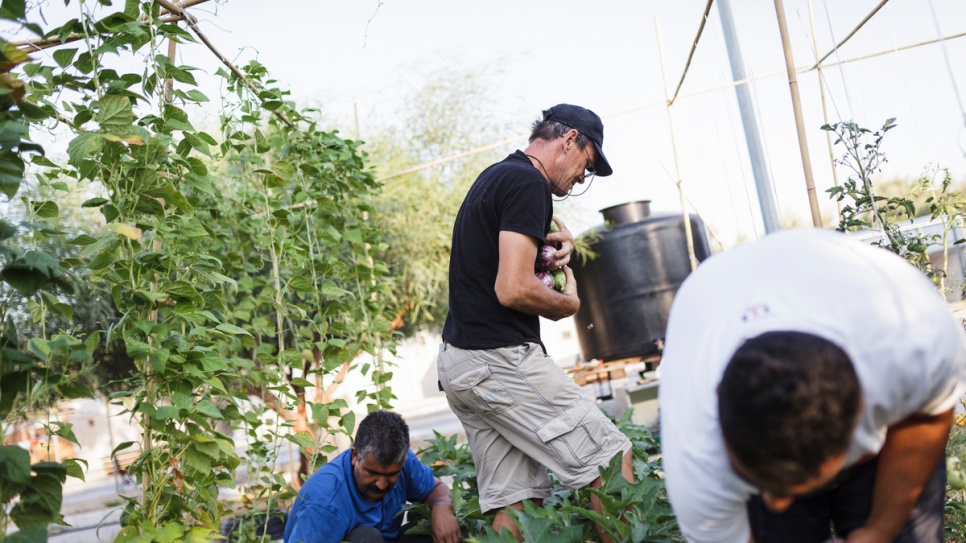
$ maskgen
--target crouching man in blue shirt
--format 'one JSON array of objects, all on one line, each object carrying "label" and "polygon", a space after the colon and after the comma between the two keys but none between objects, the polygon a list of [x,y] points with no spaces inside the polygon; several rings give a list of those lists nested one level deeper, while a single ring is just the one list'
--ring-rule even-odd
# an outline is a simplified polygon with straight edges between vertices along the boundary
[{"label": "crouching man in blue shirt", "polygon": [[410,449],[408,426],[398,414],[386,411],[376,411],[368,415],[359,425],[354,446],[314,473],[302,487],[289,515],[284,535],[284,543],[336,543],[344,541],[351,543],[413,543],[430,540],[428,536],[408,536],[403,534],[401,508],[408,501],[423,502],[431,509],[432,539],[439,543],[457,543],[462,540],[458,523],[453,513],[449,487],[436,478],[430,468],[422,464]]}]

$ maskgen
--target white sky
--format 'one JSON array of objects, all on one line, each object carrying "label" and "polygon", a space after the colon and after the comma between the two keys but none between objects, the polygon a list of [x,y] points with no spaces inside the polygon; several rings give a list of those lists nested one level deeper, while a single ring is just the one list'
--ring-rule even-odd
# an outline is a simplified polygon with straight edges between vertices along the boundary
[{"label": "white sky", "polygon": [[[257,57],[298,103],[320,105],[327,118],[344,120],[350,126],[355,104],[365,125],[367,116],[389,116],[400,107],[399,100],[441,67],[460,65],[492,73],[494,98],[523,135],[540,110],[564,101],[590,107],[605,119],[605,151],[616,173],[597,181],[565,219],[577,232],[600,222],[596,209],[638,199],[652,200],[653,210],[680,211],[679,197],[672,180],[676,172],[654,21],[660,25],[669,88],[676,87],[706,4],[704,0],[600,0],[596,2],[553,0],[455,2],[448,0],[300,0],[218,0],[191,8],[206,34],[224,54],[240,64]],[[887,117],[897,117],[899,127],[888,134],[884,148],[889,158],[883,176],[917,176],[930,162],[949,168],[957,180],[966,177],[966,129],[959,103],[966,101],[966,37],[945,42],[961,97],[957,100],[940,45],[935,44],[826,69],[830,121],[853,119],[863,126],[877,129]],[[727,84],[732,80],[717,7],[713,7],[673,115],[681,176],[692,203],[727,244],[764,234],[734,88],[687,96]],[[803,226],[811,221],[773,0],[731,0],[748,73],[760,78],[751,84],[782,219],[796,217]],[[940,37],[928,8],[935,6],[943,36],[966,32],[966,3],[961,0],[891,0],[829,62],[854,58]],[[798,76],[812,165],[823,216],[834,216],[835,208],[823,191],[832,184],[817,78],[814,72]],[[879,4],[881,0],[813,0],[818,48],[823,56]],[[796,66],[810,66],[815,63],[807,0],[784,0]],[[218,62],[201,44],[181,47],[179,61],[213,74]],[[59,24],[64,8],[59,0],[44,8],[50,25]],[[218,91],[207,86],[204,91],[214,99]]]}]

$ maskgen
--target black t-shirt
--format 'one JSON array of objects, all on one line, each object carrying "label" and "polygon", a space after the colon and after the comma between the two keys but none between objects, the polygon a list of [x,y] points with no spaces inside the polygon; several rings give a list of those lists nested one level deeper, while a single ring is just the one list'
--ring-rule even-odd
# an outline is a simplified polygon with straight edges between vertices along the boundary
[{"label": "black t-shirt", "polygon": [[449,310],[442,334],[444,341],[462,349],[488,349],[530,342],[541,344],[539,317],[504,307],[498,301],[495,289],[499,260],[499,235],[501,231],[511,231],[531,236],[542,246],[552,218],[552,195],[547,181],[523,152],[517,151],[482,172],[468,192],[458,213],[453,231],[449,277]]}]

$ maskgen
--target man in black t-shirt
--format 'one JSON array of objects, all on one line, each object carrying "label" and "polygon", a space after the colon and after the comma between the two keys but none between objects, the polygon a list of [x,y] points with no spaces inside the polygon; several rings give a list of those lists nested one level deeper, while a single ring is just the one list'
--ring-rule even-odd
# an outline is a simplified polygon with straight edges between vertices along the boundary
[{"label": "man in black t-shirt", "polygon": [[[575,186],[596,175],[607,176],[613,172],[602,151],[603,126],[598,115],[582,107],[561,104],[543,112],[543,117],[533,124],[528,149],[516,152],[482,172],[466,195],[454,225],[450,267],[450,306],[436,368],[451,407],[461,420],[476,464],[482,511],[497,511],[493,527],[498,531],[507,526],[520,541],[521,535],[510,517],[502,511],[508,507],[520,508],[524,499],[539,501],[550,495],[549,467],[566,487],[574,488],[600,484],[598,468],[623,452],[623,476],[633,482],[630,443],[547,354],[540,337],[539,317],[557,320],[574,315],[580,304],[573,275],[568,266],[574,239],[563,223],[553,216],[552,196],[566,197]],[[553,267],[562,267],[568,283],[561,293],[543,284],[535,275],[538,252],[547,244],[559,244]],[[561,232],[548,233],[553,220]]]}]

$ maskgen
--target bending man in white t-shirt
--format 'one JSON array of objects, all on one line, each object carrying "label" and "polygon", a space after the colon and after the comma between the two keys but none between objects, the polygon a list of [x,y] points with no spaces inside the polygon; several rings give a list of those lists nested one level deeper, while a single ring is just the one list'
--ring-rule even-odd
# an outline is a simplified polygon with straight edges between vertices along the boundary
[{"label": "bending man in white t-shirt", "polygon": [[944,454],[954,407],[963,392],[966,355],[962,331],[933,285],[914,267],[885,250],[856,242],[838,233],[819,230],[797,230],[774,234],[707,259],[680,288],[670,313],[660,384],[662,453],[669,496],[684,535],[692,543],[738,542],[820,543],[835,535],[850,542],[943,542]]}]

